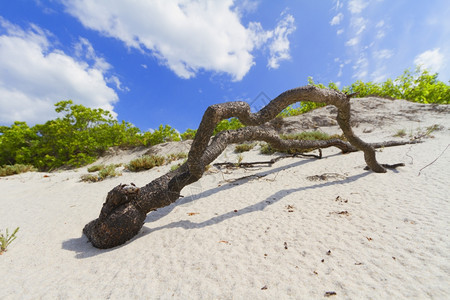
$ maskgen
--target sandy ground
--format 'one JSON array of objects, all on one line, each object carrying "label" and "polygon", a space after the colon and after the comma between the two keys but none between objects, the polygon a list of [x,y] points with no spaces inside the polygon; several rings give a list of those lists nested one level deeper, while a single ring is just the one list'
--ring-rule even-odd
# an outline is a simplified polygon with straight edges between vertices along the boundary
[{"label": "sandy ground", "polygon": [[[122,176],[95,183],[80,182],[80,176],[87,173],[86,167],[75,170],[55,173],[29,173],[0,178],[0,229],[21,227],[17,238],[0,258],[0,299],[322,299],[328,295],[333,299],[445,299],[450,297],[450,187],[450,110],[445,107],[375,99],[366,99],[360,103],[355,131],[366,141],[398,140],[392,136],[401,128],[409,135],[417,135],[428,126],[438,124],[442,128],[422,143],[382,149],[376,154],[381,163],[405,162],[405,166],[384,174],[378,174],[363,170],[365,164],[361,152],[343,155],[336,149],[324,149],[324,159],[290,158],[281,160],[272,166],[249,169],[213,169],[198,182],[186,187],[176,203],[149,214],[142,230],[136,237],[122,246],[107,250],[97,250],[80,233],[85,224],[98,216],[107,192],[120,183],[134,183],[140,187],[168,171],[170,165],[138,173],[123,172]],[[142,150],[131,152],[118,152],[101,159],[102,163],[125,162],[148,151]],[[288,129],[302,122],[303,118],[327,119],[332,108],[324,108],[305,116],[288,120]],[[243,162],[270,160],[270,156],[260,155],[257,148],[243,154]],[[231,145],[216,161],[236,162],[238,158]],[[184,149],[186,145],[171,144],[159,147],[161,153]],[[337,131],[331,121],[323,131]]]}]

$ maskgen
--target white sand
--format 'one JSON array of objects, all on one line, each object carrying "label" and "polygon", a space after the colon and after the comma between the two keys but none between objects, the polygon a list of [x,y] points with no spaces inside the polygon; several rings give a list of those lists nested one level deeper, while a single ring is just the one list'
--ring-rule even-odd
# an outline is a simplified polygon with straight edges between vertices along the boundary
[{"label": "white sand", "polygon": [[[376,154],[381,163],[405,162],[406,166],[384,174],[376,174],[365,170],[362,152],[341,155],[337,149],[324,149],[324,159],[289,158],[279,161],[275,165],[251,170],[221,170],[204,176],[200,181],[185,188],[181,193],[185,196],[170,206],[149,214],[142,230],[137,237],[122,246],[107,250],[95,249],[80,232],[85,224],[98,216],[107,192],[120,183],[133,182],[140,187],[168,171],[167,166],[140,173],[124,172],[122,176],[97,183],[80,183],[80,176],[87,173],[86,168],[56,173],[29,173],[0,178],[0,229],[20,227],[17,238],[0,258],[0,299],[322,299],[326,292],[336,292],[332,299],[442,299],[450,297],[450,208],[449,204],[450,152],[450,121],[448,108],[439,112],[423,109],[402,113],[399,108],[412,105],[399,102],[391,104],[373,98],[367,103],[383,103],[377,108],[362,110],[359,116],[368,121],[355,129],[362,139],[369,141],[391,140],[398,129],[405,129],[408,134],[433,124],[441,124],[444,128],[420,144],[386,148]],[[254,150],[243,154],[244,162],[270,159]],[[237,162],[237,155],[230,146],[217,160]],[[306,177],[335,172],[337,177],[326,181],[311,181]],[[387,117],[385,123],[372,114],[378,111]],[[396,115],[399,121],[389,121],[388,117]],[[250,175],[254,176],[235,181],[231,180]],[[438,160],[424,168],[441,154]]]}]

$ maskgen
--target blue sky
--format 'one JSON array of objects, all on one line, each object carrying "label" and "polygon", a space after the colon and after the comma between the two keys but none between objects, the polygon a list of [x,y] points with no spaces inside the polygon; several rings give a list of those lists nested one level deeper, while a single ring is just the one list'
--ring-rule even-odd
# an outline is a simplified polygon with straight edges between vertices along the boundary
[{"label": "blue sky", "polygon": [[130,122],[142,130],[156,128],[161,124],[168,124],[182,132],[189,128],[197,128],[205,109],[212,104],[228,101],[248,101],[256,109],[285,90],[307,84],[307,76],[312,76],[315,82],[327,84],[332,81],[344,86],[358,80],[378,82],[401,75],[404,70],[420,64],[440,74],[439,78],[446,82],[450,79],[450,6],[448,0],[316,0],[276,0],[143,0],[139,1],[111,0],[17,0],[0,2],[0,125],[10,125],[15,121],[26,121],[30,126],[56,117],[53,104],[59,101],[71,99],[76,103],[111,110],[118,119]]}]

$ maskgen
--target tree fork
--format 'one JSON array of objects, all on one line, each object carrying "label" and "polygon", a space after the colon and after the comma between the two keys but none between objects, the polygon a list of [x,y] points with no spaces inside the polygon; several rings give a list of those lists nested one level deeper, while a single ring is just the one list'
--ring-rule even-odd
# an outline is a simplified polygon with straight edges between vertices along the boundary
[{"label": "tree fork", "polygon": [[[123,244],[137,234],[142,227],[146,217],[149,212],[171,204],[177,200],[183,187],[200,179],[205,171],[206,166],[215,160],[229,144],[255,140],[266,141],[274,147],[281,150],[296,149],[317,149],[335,146],[344,152],[363,151],[367,166],[374,172],[383,173],[387,170],[376,161],[374,147],[358,138],[353,132],[350,125],[350,96],[332,89],[322,89],[312,86],[306,86],[289,90],[281,94],[259,111],[255,113],[250,113],[250,106],[245,102],[230,102],[213,105],[206,109],[188,155],[188,161],[178,168],[158,178],[141,188],[121,184],[110,191],[107,196],[99,217],[89,223],[84,227],[83,232],[94,246],[98,248],[110,248]],[[300,101],[321,102],[336,106],[338,110],[337,121],[349,143],[337,139],[312,141],[302,140],[284,140],[266,123],[276,117],[285,107]],[[211,139],[214,130],[219,121],[236,116],[246,127],[236,130],[225,131],[218,134]],[[385,142],[373,146],[383,145],[390,146],[408,143]]]}]

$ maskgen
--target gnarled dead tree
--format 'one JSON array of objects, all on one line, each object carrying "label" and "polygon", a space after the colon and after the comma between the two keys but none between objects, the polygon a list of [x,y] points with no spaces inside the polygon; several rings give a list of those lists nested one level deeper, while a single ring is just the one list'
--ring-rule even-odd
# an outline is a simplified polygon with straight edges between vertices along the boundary
[{"label": "gnarled dead tree", "polygon": [[[386,172],[385,168],[376,161],[374,146],[391,146],[405,143],[393,143],[367,144],[353,133],[350,124],[350,96],[331,89],[322,89],[312,86],[305,86],[286,91],[278,96],[258,112],[251,114],[249,104],[245,102],[230,102],[210,106],[206,111],[200,124],[188,156],[187,162],[177,169],[158,178],[141,188],[125,185],[119,185],[109,192],[101,210],[99,217],[86,225],[83,231],[93,245],[98,248],[109,248],[123,244],[137,234],[142,227],[147,213],[175,202],[180,196],[180,191],[186,186],[200,179],[205,171],[205,167],[216,159],[229,144],[255,140],[264,141],[279,150],[298,149],[317,149],[335,146],[345,152],[350,152],[360,150],[364,152],[364,157],[367,165],[372,171],[380,173]],[[315,141],[301,140],[285,140],[280,138],[275,130],[266,123],[276,117],[285,107],[300,101],[322,102],[338,108],[337,121],[349,143],[336,139]],[[222,132],[212,137],[214,129],[220,120],[236,117],[247,127],[236,130]]]}]

